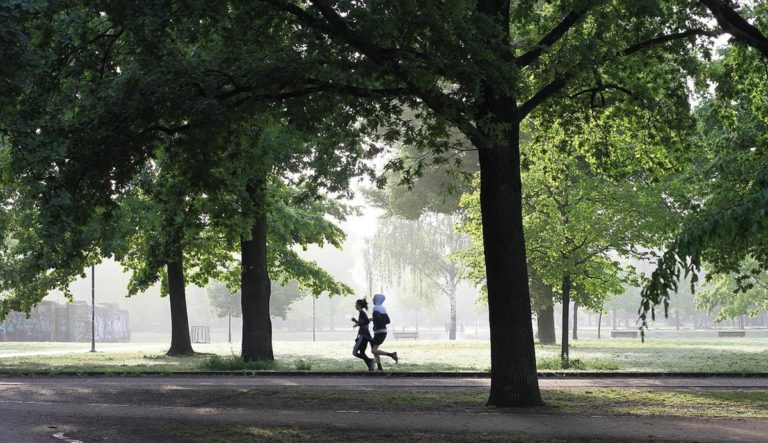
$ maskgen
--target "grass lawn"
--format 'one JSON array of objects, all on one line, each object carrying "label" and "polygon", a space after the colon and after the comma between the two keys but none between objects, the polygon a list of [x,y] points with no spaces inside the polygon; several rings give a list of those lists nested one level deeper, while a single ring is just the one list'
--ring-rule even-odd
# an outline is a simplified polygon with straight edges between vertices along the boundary
[{"label": "grass lawn", "polygon": [[[570,352],[573,370],[695,372],[768,372],[768,342],[764,339],[737,339],[669,341],[651,341],[643,343],[627,340],[579,340],[572,345]],[[160,344],[99,344],[96,348],[104,351],[93,354],[87,353],[89,345],[81,343],[0,343],[0,370],[25,371],[102,371],[117,372],[217,370],[238,369],[228,358],[237,356],[239,345],[219,344],[195,345],[195,349],[204,355],[177,358],[163,356]],[[435,341],[393,341],[385,343],[384,350],[399,352],[400,364],[396,365],[387,358],[383,358],[387,371],[489,371],[490,354],[488,342],[461,341],[457,342]],[[352,340],[339,342],[278,342],[274,344],[276,364],[268,367],[261,366],[247,369],[303,370],[320,371],[364,371],[362,362],[351,356]],[[559,370],[559,346],[537,346],[537,353],[539,370]],[[18,356],[24,352],[49,352],[54,351],[72,351],[62,355],[36,355]],[[212,354],[224,357],[210,361]]]}]

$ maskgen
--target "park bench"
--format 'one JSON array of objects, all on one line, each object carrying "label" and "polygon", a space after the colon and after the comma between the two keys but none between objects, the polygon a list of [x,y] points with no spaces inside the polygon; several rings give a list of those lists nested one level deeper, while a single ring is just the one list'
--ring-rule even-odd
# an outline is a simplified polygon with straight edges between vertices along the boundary
[{"label": "park bench", "polygon": [[614,338],[619,338],[623,337],[632,338],[636,338],[638,334],[638,330],[611,330],[611,337]]},{"label": "park bench", "polygon": [[419,335],[418,331],[394,331],[394,336],[397,341],[401,338],[406,339],[414,339],[414,340],[418,339]]},{"label": "park bench", "polygon": [[745,337],[747,331],[743,330],[718,330],[718,337]]}]

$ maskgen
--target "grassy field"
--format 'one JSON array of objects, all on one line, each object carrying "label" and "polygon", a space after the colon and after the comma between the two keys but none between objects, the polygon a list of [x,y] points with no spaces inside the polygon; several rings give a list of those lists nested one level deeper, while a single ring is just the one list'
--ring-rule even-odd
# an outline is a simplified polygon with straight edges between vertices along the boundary
[{"label": "grassy field", "polygon": [[[684,342],[656,341],[643,343],[627,340],[576,341],[571,348],[572,370],[694,372],[768,372],[768,342],[763,339],[688,340]],[[57,343],[0,343],[0,370],[13,371],[103,371],[120,372],[216,370],[239,369],[235,362],[239,345],[220,344],[194,345],[201,356],[174,358],[164,356],[162,344],[153,343],[107,344],[97,346],[103,352],[87,353],[89,344]],[[488,371],[490,354],[487,342],[400,341],[386,343],[385,349],[398,352],[400,363],[396,365],[384,357],[385,368],[392,371]],[[242,369],[306,370],[317,371],[360,371],[364,369],[361,361],[351,356],[352,341],[346,342],[275,342],[276,363],[272,366]],[[539,370],[559,370],[559,348],[555,346],[537,346],[537,353]],[[61,354],[45,355],[53,352],[65,352]],[[39,353],[39,355],[21,355],[25,353]]]}]

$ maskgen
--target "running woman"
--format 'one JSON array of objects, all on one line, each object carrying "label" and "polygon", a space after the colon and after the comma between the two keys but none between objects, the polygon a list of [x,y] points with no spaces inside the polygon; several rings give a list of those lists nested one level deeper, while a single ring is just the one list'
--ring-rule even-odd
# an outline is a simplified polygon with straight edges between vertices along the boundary
[{"label": "running woman", "polygon": [[387,352],[379,349],[385,340],[387,335],[387,330],[386,325],[390,323],[390,319],[387,313],[386,308],[382,306],[385,299],[384,294],[374,294],[373,301],[374,305],[372,313],[373,325],[373,331],[374,335],[371,343],[372,349],[378,370],[383,370],[380,359],[381,354],[392,358],[397,364],[398,360],[397,352]]},{"label": "running woman", "polygon": [[354,323],[353,327],[359,327],[358,334],[355,341],[355,345],[353,349],[353,356],[362,359],[366,364],[369,371],[375,371],[374,360],[370,358],[366,355],[366,351],[368,344],[372,339],[369,329],[370,319],[365,311],[368,307],[368,302],[364,299],[358,299],[355,304],[355,308],[359,313],[358,319],[353,318],[351,319]]}]

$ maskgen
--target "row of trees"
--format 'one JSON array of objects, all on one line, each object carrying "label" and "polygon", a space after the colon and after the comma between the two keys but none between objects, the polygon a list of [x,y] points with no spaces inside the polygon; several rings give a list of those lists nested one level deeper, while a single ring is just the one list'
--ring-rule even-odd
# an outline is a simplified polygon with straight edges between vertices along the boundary
[{"label": "row of trees", "polygon": [[[412,162],[393,160],[389,169],[407,181],[419,175],[427,162],[448,166],[465,150],[475,150],[479,165],[476,232],[480,232],[491,332],[491,388],[488,403],[499,407],[541,404],[536,372],[525,239],[523,209],[527,204],[548,205],[538,216],[551,218],[562,249],[532,252],[553,267],[535,269],[538,279],[590,304],[592,280],[615,275],[604,250],[626,248],[621,219],[604,242],[578,230],[582,219],[603,220],[604,202],[615,198],[604,187],[618,183],[634,191],[657,181],[656,171],[674,170],[691,150],[693,129],[686,78],[706,83],[713,36],[728,32],[734,41],[727,59],[739,69],[723,69],[724,82],[715,101],[721,119],[741,109],[765,124],[763,62],[767,52],[764,2],[740,6],[724,0],[649,1],[573,0],[537,2],[498,0],[392,1],[266,0],[247,2],[70,0],[3,3],[1,14],[0,128],[3,135],[3,235],[0,289],[8,292],[1,309],[28,310],[52,288],[64,287],[88,265],[110,254],[137,268],[136,287],[165,274],[174,312],[181,312],[183,281],[234,270],[242,292],[244,360],[272,359],[269,313],[270,273],[316,290],[345,291],[313,264],[300,261],[291,245],[338,241],[341,234],[323,214],[341,215],[341,210],[322,196],[345,193],[351,178],[367,172],[362,161],[379,154],[380,147],[397,141],[422,153]],[[693,223],[673,243],[644,294],[643,313],[668,300],[668,291],[675,288],[680,260],[690,269],[706,258],[711,244],[725,245],[730,267],[748,253],[764,266],[764,243],[742,232],[765,232],[761,211],[768,204],[764,164],[764,130],[744,154],[738,206],[718,207],[718,199],[693,199],[706,223]],[[543,203],[550,191],[523,192],[523,177],[526,173],[548,185],[557,202]],[[713,186],[729,190],[728,177],[718,173]],[[585,182],[595,189],[570,192],[569,184]]]}]

